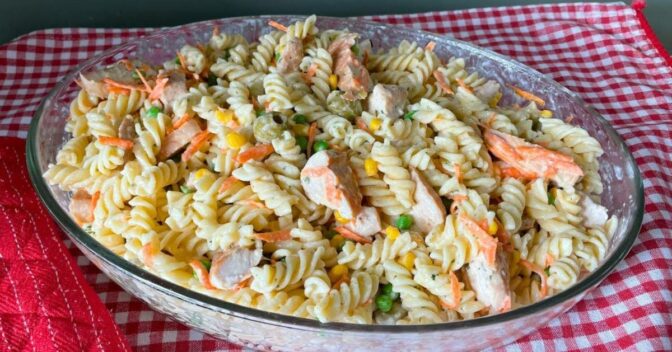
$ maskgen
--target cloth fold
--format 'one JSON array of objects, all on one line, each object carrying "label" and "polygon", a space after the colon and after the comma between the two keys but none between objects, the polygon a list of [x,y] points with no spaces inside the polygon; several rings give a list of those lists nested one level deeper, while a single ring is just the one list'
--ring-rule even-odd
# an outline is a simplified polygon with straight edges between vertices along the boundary
[{"label": "cloth fold", "polygon": [[[489,8],[415,14],[374,16],[367,19],[448,34],[509,56],[550,76],[579,95],[610,121],[627,143],[639,166],[644,181],[646,205],[642,230],[629,255],[603,283],[569,311],[538,330],[501,350],[672,350],[672,268],[669,264],[672,252],[672,161],[672,61],[653,34],[642,13],[643,1],[636,1],[635,9],[622,3],[579,3]],[[63,252],[60,231],[39,204],[26,175],[21,141],[0,137],[0,350],[104,350],[127,349],[104,307],[80,276],[72,258]],[[65,28],[32,32],[0,47],[0,136],[25,137],[31,117],[48,90],[74,66],[106,49],[150,33],[154,29],[99,29]],[[86,279],[114,316],[115,321],[132,348],[140,350],[239,350],[231,343],[216,340],[169,319],[126,293],[104,275],[66,240]],[[50,262],[40,255],[48,250]]]}]

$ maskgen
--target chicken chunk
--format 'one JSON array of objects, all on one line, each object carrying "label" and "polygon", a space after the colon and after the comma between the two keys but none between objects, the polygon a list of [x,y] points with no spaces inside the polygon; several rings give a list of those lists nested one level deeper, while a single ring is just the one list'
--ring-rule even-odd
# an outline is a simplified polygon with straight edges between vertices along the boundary
[{"label": "chicken chunk", "polygon": [[221,289],[231,289],[251,275],[251,268],[259,264],[262,258],[262,249],[253,250],[241,248],[232,250],[220,252],[216,253],[213,258],[209,276],[210,283],[215,287]]},{"label": "chicken chunk", "polygon": [[118,130],[118,134],[119,138],[131,140],[136,137],[136,132],[134,128],[134,118],[130,115],[126,115],[122,120],[119,126]]},{"label": "chicken chunk", "polygon": [[376,208],[364,206],[356,217],[352,220],[344,225],[346,228],[363,237],[370,238],[382,230],[382,225],[381,220]]},{"label": "chicken chunk", "polygon": [[371,80],[368,72],[366,68],[353,52],[351,48],[355,44],[356,34],[350,34],[342,37],[336,40],[329,46],[328,50],[334,59],[334,72],[338,77],[338,88],[344,92],[344,99],[352,101],[352,100],[363,99],[367,96],[371,86]]},{"label": "chicken chunk", "polygon": [[478,254],[470,263],[466,271],[469,282],[476,295],[478,300],[490,307],[490,313],[499,313],[507,311],[511,309],[511,294],[509,286],[509,273],[508,256],[503,250],[501,246],[498,246],[495,264],[494,268],[489,265],[483,253]]},{"label": "chicken chunk", "polygon": [[117,82],[124,84],[133,85],[137,84],[136,80],[133,75],[133,64],[129,64],[121,62],[117,62],[104,68],[101,70],[95,71],[80,75],[79,85],[89,94],[102,99],[106,99],[109,92],[103,80],[105,78],[109,78]]},{"label": "chicken chunk", "polygon": [[332,150],[327,150],[316,153],[310,157],[300,174],[302,186],[306,194],[312,201],[326,206],[340,213],[344,218],[353,219],[360,213],[361,209],[362,196],[360,192],[352,171],[348,163],[346,153]]},{"label": "chicken chunk", "polygon": [[277,64],[278,73],[285,74],[297,71],[301,62],[304,53],[302,40],[298,38],[293,38],[288,41],[283,51]]},{"label": "chicken chunk", "polygon": [[604,206],[597,204],[588,196],[584,195],[581,201],[583,219],[583,226],[590,228],[595,228],[604,226],[608,219],[608,214],[607,210]]},{"label": "chicken chunk", "polygon": [[159,160],[163,161],[169,158],[181,149],[191,142],[191,141],[197,134],[201,132],[201,128],[195,120],[191,119],[180,127],[169,134],[165,139],[158,156]]},{"label": "chicken chunk", "polygon": [[374,87],[372,92],[368,99],[368,108],[369,112],[375,115],[381,114],[387,117],[395,119],[403,115],[404,113],[404,109],[407,103],[407,98],[408,94],[405,88],[395,85],[376,84]]},{"label": "chicken chunk", "polygon": [[411,177],[416,185],[414,195],[415,204],[412,207],[409,213],[414,218],[414,223],[418,230],[426,233],[429,232],[437,226],[441,225],[446,217],[447,212],[439,196],[430,184],[426,180],[416,169],[411,168]]},{"label": "chicken chunk", "polygon": [[93,206],[92,197],[89,193],[82,189],[78,189],[73,195],[70,202],[69,207],[70,214],[74,217],[77,222],[81,224],[85,223],[89,223],[94,220],[93,215]]},{"label": "chicken chunk", "polygon": [[186,77],[184,73],[179,71],[172,71],[167,75],[168,81],[162,93],[160,99],[165,107],[167,112],[170,112],[173,102],[186,95],[188,92],[186,84]]}]

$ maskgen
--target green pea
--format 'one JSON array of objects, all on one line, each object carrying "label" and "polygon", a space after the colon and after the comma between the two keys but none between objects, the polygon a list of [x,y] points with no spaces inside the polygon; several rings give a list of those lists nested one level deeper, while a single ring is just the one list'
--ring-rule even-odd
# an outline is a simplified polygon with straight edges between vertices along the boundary
[{"label": "green pea", "polygon": [[211,73],[211,74],[208,75],[207,80],[207,84],[210,86],[214,86],[218,84],[217,79],[216,75],[215,75]]},{"label": "green pea", "polygon": [[314,151],[317,152],[321,151],[326,150],[329,148],[329,143],[323,140],[316,140],[314,144]]},{"label": "green pea", "polygon": [[409,111],[402,117],[406,120],[413,120],[413,116],[418,112],[416,111]]},{"label": "green pea", "polygon": [[296,136],[296,142],[300,147],[302,152],[304,152],[307,150],[308,140],[306,136]]},{"label": "green pea", "polygon": [[550,205],[554,205],[555,201],[555,196],[550,192],[546,193],[548,194],[548,204]]},{"label": "green pea", "polygon": [[201,259],[200,261],[209,273],[211,266],[211,261],[207,259]]},{"label": "green pea", "polygon": [[381,290],[381,294],[384,295],[388,296],[393,300],[395,300],[399,298],[399,293],[393,291],[393,287],[392,284],[389,283],[385,285],[384,284]]},{"label": "green pea", "polygon": [[306,116],[301,114],[297,114],[293,116],[293,121],[298,124],[306,124],[308,121]]},{"label": "green pea", "polygon": [[333,230],[329,230],[324,234],[325,238],[330,239],[334,237],[334,236],[340,234],[337,231]]},{"label": "green pea", "polygon": [[413,219],[410,215],[404,214],[400,216],[399,217],[396,222],[396,226],[401,230],[409,230],[413,224]]},{"label": "green pea", "polygon": [[161,111],[162,113],[162,109],[160,107],[156,106],[153,106],[147,110],[147,117],[154,118],[156,118]]},{"label": "green pea", "polygon": [[380,295],[376,297],[375,301],[377,309],[383,312],[388,312],[392,309],[393,303],[393,301],[391,297],[387,295]]}]

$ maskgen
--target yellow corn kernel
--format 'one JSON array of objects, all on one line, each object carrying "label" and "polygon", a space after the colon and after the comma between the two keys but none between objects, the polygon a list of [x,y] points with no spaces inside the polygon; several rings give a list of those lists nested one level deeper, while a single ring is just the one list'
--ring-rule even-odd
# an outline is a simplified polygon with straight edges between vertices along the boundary
[{"label": "yellow corn kernel", "polygon": [[490,100],[488,103],[489,103],[490,107],[496,107],[502,96],[502,94],[501,92],[497,92]]},{"label": "yellow corn kernel", "polygon": [[376,117],[377,118],[373,118],[370,123],[370,129],[375,132],[376,131],[380,129],[382,125],[382,121],[381,119]]},{"label": "yellow corn kernel", "polygon": [[195,172],[194,176],[195,180],[198,180],[205,176],[208,172],[209,174],[209,170],[205,168],[202,168]]},{"label": "yellow corn kernel", "polygon": [[553,115],[552,111],[548,110],[543,110],[540,112],[540,116],[546,118],[551,118]]},{"label": "yellow corn kernel", "polygon": [[234,114],[233,111],[229,110],[218,110],[215,112],[215,116],[217,120],[223,123],[226,123],[230,121],[234,118]]},{"label": "yellow corn kernel", "polygon": [[385,230],[385,232],[386,236],[392,240],[396,240],[400,234],[400,232],[396,227],[392,226],[388,226]]},{"label": "yellow corn kernel", "polygon": [[377,166],[378,166],[376,161],[371,158],[366,158],[364,165],[365,171],[368,176],[376,176],[378,173]]},{"label": "yellow corn kernel", "polygon": [[338,249],[345,243],[345,239],[342,235],[338,234],[336,235],[335,235],[331,238],[330,243],[331,246]]},{"label": "yellow corn kernel", "polygon": [[413,269],[414,263],[416,256],[411,252],[410,252],[398,259],[398,263],[402,265],[408,269],[409,271]]},{"label": "yellow corn kernel", "polygon": [[231,132],[226,135],[226,141],[230,148],[237,149],[241,148],[241,147],[247,143],[247,142],[246,138],[242,135],[238,133],[234,132]]},{"label": "yellow corn kernel", "polygon": [[292,126],[292,130],[296,136],[306,136],[308,135],[309,125],[305,124],[297,124]]},{"label": "yellow corn kernel", "polygon": [[337,264],[339,265],[336,265],[330,269],[328,275],[332,283],[336,282],[340,279],[345,275],[347,275],[349,271],[347,266],[342,264]]},{"label": "yellow corn kernel", "polygon": [[348,219],[342,216],[342,215],[339,211],[335,211],[334,214],[334,216],[337,222],[342,223],[346,223],[350,221],[350,219]]},{"label": "yellow corn kernel", "polygon": [[338,78],[335,74],[331,74],[328,79],[329,85],[332,90],[336,89],[337,87],[338,82]]},{"label": "yellow corn kernel", "polygon": [[498,230],[498,226],[496,221],[492,220],[494,221],[491,221],[488,227],[487,231],[490,235],[494,235],[496,234]]}]

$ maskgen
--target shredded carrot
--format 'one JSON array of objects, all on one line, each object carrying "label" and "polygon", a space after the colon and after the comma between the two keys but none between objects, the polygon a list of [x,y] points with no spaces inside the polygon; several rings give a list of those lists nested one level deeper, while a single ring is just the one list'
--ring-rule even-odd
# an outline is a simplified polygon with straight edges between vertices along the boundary
[{"label": "shredded carrot", "polygon": [[288,28],[285,26],[275,21],[271,20],[268,23],[270,26],[275,28],[281,31],[286,32],[287,32]]},{"label": "shredded carrot", "polygon": [[274,147],[270,144],[260,144],[245,150],[237,155],[236,160],[238,163],[242,164],[250,160],[261,160],[274,152]]},{"label": "shredded carrot", "polygon": [[425,47],[425,50],[432,52],[433,52],[436,46],[436,42],[432,41],[429,41]]},{"label": "shredded carrot", "polygon": [[468,199],[466,195],[460,194],[455,194],[451,196],[451,198],[453,201],[450,208],[450,213],[454,213],[459,205],[460,202],[465,201]]},{"label": "shredded carrot", "polygon": [[178,129],[189,121],[191,117],[190,116],[188,113],[184,113],[174,124],[173,122],[173,129]]},{"label": "shredded carrot", "polygon": [[355,120],[356,126],[361,129],[367,132],[369,132],[368,127],[365,121],[361,117],[357,117]]},{"label": "shredded carrot", "polygon": [[96,207],[97,203],[100,198],[101,194],[100,191],[98,191],[94,193],[91,199],[91,207],[90,205],[91,211],[91,218],[94,218],[94,210]]},{"label": "shredded carrot", "polygon": [[309,128],[308,134],[307,149],[307,156],[310,157],[312,152],[312,148],[316,134],[317,134],[317,122],[312,122]]},{"label": "shredded carrot", "polygon": [[203,145],[212,135],[209,131],[202,131],[195,136],[189,145],[185,150],[182,155],[181,160],[184,162],[188,161]]},{"label": "shredded carrot", "polygon": [[112,79],[105,77],[107,78],[103,78],[103,82],[107,85],[108,90],[112,87],[120,88],[128,90],[134,90],[145,91],[144,87],[142,87],[126,84],[112,80]]},{"label": "shredded carrot", "polygon": [[458,279],[454,272],[449,271],[449,276],[451,281],[450,283],[450,287],[453,298],[452,302],[446,302],[442,300],[440,302],[443,307],[449,309],[456,309],[459,305],[461,301],[461,293]]},{"label": "shredded carrot", "polygon": [[250,199],[246,199],[244,200],[240,200],[238,203],[262,209],[268,209],[268,208],[264,203],[257,201],[255,201]]},{"label": "shredded carrot", "polygon": [[232,290],[237,291],[248,286],[251,282],[252,276],[251,278],[251,275],[246,277],[235,285],[232,289]]},{"label": "shredded carrot", "polygon": [[462,183],[463,176],[462,172],[461,167],[458,163],[454,164],[454,170],[455,176],[458,182],[458,183]]},{"label": "shredded carrot", "polygon": [[450,94],[454,94],[454,93],[447,81],[446,81],[444,76],[437,70],[433,72],[433,76],[434,76],[439,86],[439,87],[443,89],[445,93]]},{"label": "shredded carrot", "polygon": [[501,222],[496,218],[494,220],[495,222],[498,226],[497,233],[496,235],[499,241],[500,242],[504,244],[508,244],[510,240],[510,234],[506,230]]},{"label": "shredded carrot", "polygon": [[487,128],[490,128],[494,122],[497,116],[496,112],[493,111],[489,116],[485,124]]},{"label": "shredded carrot", "polygon": [[151,90],[149,97],[150,100],[156,100],[160,98],[169,80],[168,78],[157,78],[155,87]]},{"label": "shredded carrot", "polygon": [[549,253],[546,253],[546,263],[544,263],[548,266],[553,264],[554,260],[553,256]]},{"label": "shredded carrot", "polygon": [[152,242],[148,243],[142,247],[141,251],[143,262],[146,266],[151,267],[153,266],[154,253],[154,249],[152,243],[150,243]]},{"label": "shredded carrot", "polygon": [[290,231],[292,231],[288,229],[286,230],[282,230],[269,232],[259,233],[254,233],[254,237],[265,242],[274,242],[290,240],[291,238]]},{"label": "shredded carrot", "polygon": [[497,240],[491,236],[475,221],[468,216],[461,212],[459,213],[458,219],[472,235],[474,235],[478,241],[481,250],[485,256],[486,261],[491,267],[495,267],[497,244]]},{"label": "shredded carrot", "polygon": [[513,89],[516,94],[524,99],[535,102],[539,107],[543,107],[545,105],[545,101],[539,97],[529,92],[509,84],[506,84],[512,89]]},{"label": "shredded carrot", "polygon": [[315,76],[316,73],[318,68],[317,64],[315,64],[313,63],[308,69],[306,73],[304,75],[304,81],[309,82],[312,77]]},{"label": "shredded carrot", "polygon": [[568,125],[570,123],[574,120],[575,116],[572,114],[570,114],[565,120],[565,121]]},{"label": "shredded carrot", "polygon": [[233,176],[229,176],[229,177],[225,179],[220,187],[219,186],[218,192],[220,193],[225,191],[231,188],[238,180],[237,178]]},{"label": "shredded carrot", "polygon": [[215,288],[211,283],[209,279],[209,274],[207,270],[201,261],[195,259],[191,261],[190,260],[189,264],[193,270],[197,277],[200,283],[207,289],[213,289]]},{"label": "shredded carrot", "polygon": [[151,87],[140,70],[136,68],[135,71],[138,76],[142,82],[147,92],[151,92]]},{"label": "shredded carrot", "polygon": [[134,142],[131,140],[114,137],[102,136],[101,135],[98,139],[99,142],[104,145],[108,145],[117,147],[121,148],[125,150],[129,150],[133,148]]},{"label": "shredded carrot", "polygon": [[541,281],[541,289],[540,293],[542,298],[546,296],[548,291],[547,284],[547,276],[545,272],[541,267],[536,264],[520,258],[520,264],[524,267],[535,273],[540,277]]},{"label": "shredded carrot", "polygon": [[338,232],[344,237],[348,239],[350,239],[359,243],[372,243],[371,239],[365,237],[358,234],[353,231],[350,230],[344,226],[339,226],[334,229],[334,230]]},{"label": "shredded carrot", "polygon": [[456,78],[456,81],[460,87],[464,89],[468,92],[472,94],[473,94],[473,90],[460,78]]}]

